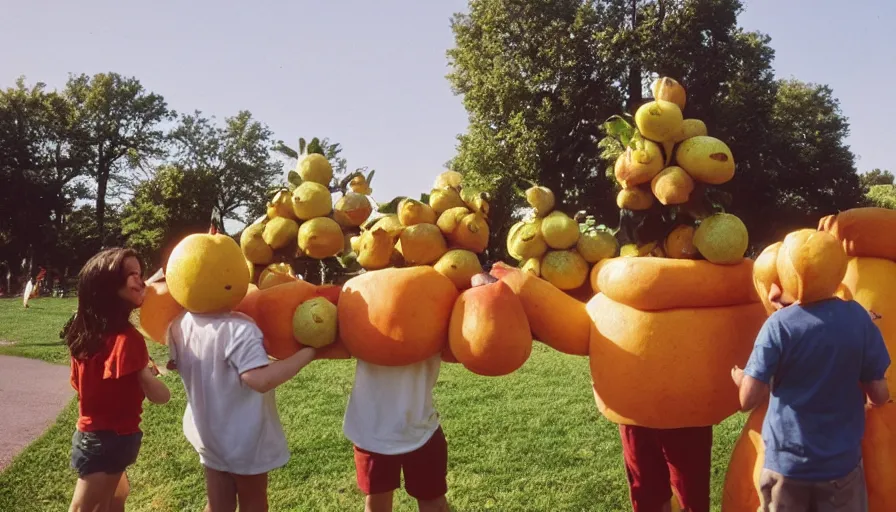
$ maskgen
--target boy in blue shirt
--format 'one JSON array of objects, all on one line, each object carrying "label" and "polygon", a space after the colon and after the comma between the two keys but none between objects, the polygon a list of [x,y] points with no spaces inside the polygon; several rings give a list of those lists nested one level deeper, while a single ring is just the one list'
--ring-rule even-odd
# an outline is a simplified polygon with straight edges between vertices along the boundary
[{"label": "boy in blue shirt", "polygon": [[765,461],[760,478],[761,510],[866,511],[867,497],[861,461],[861,445],[864,429],[866,395],[872,405],[879,406],[889,401],[889,391],[884,375],[890,364],[890,358],[882,336],[868,311],[855,301],[844,301],[834,297],[811,303],[792,303],[777,289],[769,296],[779,309],[769,317],[759,334],[745,370],[734,367],[732,376],[739,389],[742,411],[752,410],[772,391],[762,433],[765,446]]}]

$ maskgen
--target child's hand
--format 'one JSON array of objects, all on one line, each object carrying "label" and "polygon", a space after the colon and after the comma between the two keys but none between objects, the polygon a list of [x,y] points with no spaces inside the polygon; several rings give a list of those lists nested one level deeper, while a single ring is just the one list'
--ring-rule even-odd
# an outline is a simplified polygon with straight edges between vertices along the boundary
[{"label": "child's hand", "polygon": [[471,283],[472,287],[476,287],[484,285],[493,283],[499,280],[487,273],[483,272],[475,275],[471,279]]},{"label": "child's hand", "polygon": [[742,369],[741,370],[736,364],[731,371],[731,376],[734,383],[738,388],[741,386],[744,377],[744,373]]}]

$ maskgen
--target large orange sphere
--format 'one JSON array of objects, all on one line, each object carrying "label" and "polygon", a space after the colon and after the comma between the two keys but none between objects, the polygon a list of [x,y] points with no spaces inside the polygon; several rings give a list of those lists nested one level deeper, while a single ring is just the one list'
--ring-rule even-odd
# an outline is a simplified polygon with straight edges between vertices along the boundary
[{"label": "large orange sphere", "polygon": [[449,321],[458,292],[451,280],[428,266],[404,268],[390,268],[368,272],[351,279],[344,285],[338,301],[338,320],[340,336],[349,352],[355,357],[370,363],[385,366],[402,366],[423,361],[441,352],[448,341]]},{"label": "large orange sphere", "polygon": [[787,234],[778,251],[776,267],[782,289],[795,299],[803,303],[815,302],[834,296],[845,274],[847,265],[847,256],[839,241],[831,234],[809,229],[804,229]]},{"label": "large orange sphere", "polygon": [[521,302],[507,284],[501,281],[473,288],[462,293],[455,303],[450,323],[449,337],[450,351],[458,361],[473,373],[486,376],[497,376],[506,375],[520,368],[530,356],[532,348],[532,337],[527,318]]},{"label": "large orange sphere", "polygon": [[153,341],[162,344],[166,343],[165,336],[169,325],[174,318],[184,311],[183,307],[173,298],[168,289],[167,284],[163,281],[157,281],[147,286],[144,301],[140,308],[140,326]]}]

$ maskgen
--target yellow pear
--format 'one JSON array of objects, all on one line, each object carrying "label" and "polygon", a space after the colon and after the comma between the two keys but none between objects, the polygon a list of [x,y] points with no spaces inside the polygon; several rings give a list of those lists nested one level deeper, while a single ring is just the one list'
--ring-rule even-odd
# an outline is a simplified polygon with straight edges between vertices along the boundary
[{"label": "yellow pear", "polygon": [[655,99],[660,100],[664,100],[675,104],[683,111],[686,104],[686,90],[679,82],[671,78],[663,77],[651,83],[651,91]]},{"label": "yellow pear", "polygon": [[372,191],[370,188],[366,178],[362,175],[355,175],[351,180],[349,184],[351,191],[360,194],[366,195],[370,195]]},{"label": "yellow pear", "polygon": [[460,291],[471,287],[471,279],[473,276],[483,272],[483,269],[476,254],[468,250],[460,249],[454,249],[445,253],[433,266],[436,271],[449,278]]},{"label": "yellow pear", "polygon": [[456,229],[445,237],[457,248],[470,250],[475,253],[481,253],[487,248],[490,234],[490,230],[487,222],[484,216],[480,213],[469,213],[463,217],[457,225]]},{"label": "yellow pear", "polygon": [[528,221],[519,223],[511,228],[508,238],[508,253],[515,259],[519,261],[524,261],[531,258],[539,258],[544,255],[548,248],[541,231],[542,218]]},{"label": "yellow pear", "polygon": [[541,277],[541,258],[530,258],[525,261],[521,267],[523,272],[528,273],[537,277]]},{"label": "yellow pear", "polygon": [[434,189],[454,188],[460,188],[463,176],[459,172],[448,170],[438,175],[433,186]]},{"label": "yellow pear", "polygon": [[533,186],[525,191],[526,200],[531,207],[535,209],[536,216],[540,217],[544,217],[552,211],[555,205],[555,195],[549,188],[542,186]]},{"label": "yellow pear", "polygon": [[452,236],[457,229],[461,222],[466,216],[471,214],[470,210],[464,206],[460,206],[446,210],[438,217],[437,224],[440,229],[445,236],[448,237]]},{"label": "yellow pear", "polygon": [[348,192],[338,200],[333,209],[333,217],[341,226],[350,227],[356,227],[361,225],[368,219],[372,212],[372,206],[367,196],[365,195],[353,192]]},{"label": "yellow pear", "polygon": [[631,188],[640,184],[649,183],[652,178],[663,169],[665,163],[662,154],[662,149],[657,143],[645,140],[636,148],[628,147],[624,153],[618,157],[614,169],[614,173],[617,180],[624,188]]},{"label": "yellow pear", "polygon": [[267,266],[260,274],[258,282],[258,290],[267,289],[277,285],[294,281],[296,278],[290,265],[286,263],[276,263]]},{"label": "yellow pear", "polygon": [[324,186],[328,186],[333,176],[333,170],[331,165],[325,156],[317,153],[308,154],[300,156],[297,163],[296,171],[304,182],[313,182]]},{"label": "yellow pear", "polygon": [[358,245],[356,251],[358,255],[358,263],[364,268],[368,270],[377,270],[389,266],[393,251],[394,243],[394,239],[385,229],[379,228],[374,228],[370,230],[363,232],[359,238]]},{"label": "yellow pear", "polygon": [[682,128],[683,118],[681,109],[674,103],[663,100],[656,100],[643,104],[635,113],[635,123],[642,136],[653,141],[659,142],[673,140],[680,132]]},{"label": "yellow pear", "polygon": [[541,276],[556,287],[562,290],[572,290],[581,287],[584,283],[590,270],[589,266],[582,256],[573,250],[562,250],[558,251],[548,251],[544,256],[541,263]]},{"label": "yellow pear", "polygon": [[266,222],[262,236],[266,244],[275,250],[283,248],[295,242],[299,227],[296,221],[282,217],[276,217]]},{"label": "yellow pear", "polygon": [[435,224],[436,220],[436,214],[432,207],[419,201],[407,198],[399,202],[398,209],[398,217],[402,225],[407,226],[412,226],[418,224]]},{"label": "yellow pear", "polygon": [[740,219],[734,215],[725,213],[718,213],[702,220],[693,237],[693,243],[702,256],[712,263],[721,264],[735,264],[742,261],[748,247],[748,235],[746,227]]},{"label": "yellow pear", "polygon": [[303,223],[299,228],[298,235],[298,246],[306,256],[316,259],[322,259],[334,256],[341,252],[344,247],[344,241],[341,229],[337,222],[327,217],[317,217]]},{"label": "yellow pear", "polygon": [[596,263],[601,260],[614,257],[619,246],[618,242],[612,234],[606,231],[591,229],[581,235],[576,245],[577,252],[590,264]]},{"label": "yellow pear", "polygon": [[707,184],[718,185],[725,183],[733,178],[735,171],[735,162],[728,146],[720,140],[709,136],[696,136],[683,141],[678,147],[676,154],[676,161],[693,179]]},{"label": "yellow pear", "polygon": [[547,245],[554,249],[567,249],[573,247],[578,241],[580,233],[578,223],[563,212],[559,211],[554,211],[544,218],[541,225],[541,229],[542,235]]},{"label": "yellow pear", "polygon": [[295,219],[295,215],[292,208],[291,196],[288,190],[284,189],[277,192],[273,198],[268,204],[266,209],[267,217],[270,219],[277,217],[283,217],[291,219]]},{"label": "yellow pear", "polygon": [[690,138],[700,136],[704,136],[708,135],[707,127],[703,121],[698,119],[684,119],[681,130],[676,137],[675,142],[681,142]]},{"label": "yellow pear", "polygon": [[243,231],[240,238],[240,246],[246,260],[254,264],[265,265],[271,262],[273,258],[273,250],[264,240],[263,233],[265,229],[265,224],[252,224],[246,227]]},{"label": "yellow pear", "polygon": [[664,243],[664,252],[669,258],[684,259],[695,259],[700,255],[693,242],[695,230],[694,226],[684,225],[677,225],[667,236]]},{"label": "yellow pear", "polygon": [[401,223],[397,214],[388,214],[378,219],[371,227],[370,230],[374,230],[378,228],[385,230],[393,239],[397,239],[401,232],[405,227]]},{"label": "yellow pear", "polygon": [[617,195],[617,206],[621,209],[625,209],[633,211],[640,211],[649,209],[654,204],[654,197],[651,192],[639,187],[633,188],[623,188]]},{"label": "yellow pear", "polygon": [[303,345],[318,348],[335,343],[337,331],[337,306],[323,297],[315,297],[302,302],[293,314],[293,333],[295,340]]},{"label": "yellow pear", "polygon": [[292,192],[292,204],[293,210],[297,218],[301,220],[307,220],[319,217],[327,216],[332,210],[332,197],[328,188],[318,183],[310,181],[305,181]]},{"label": "yellow pear", "polygon": [[655,197],[664,205],[676,205],[686,203],[694,189],[695,185],[694,181],[686,171],[680,167],[672,166],[665,169],[655,176],[651,182],[651,189]]},{"label": "yellow pear", "polygon": [[437,216],[441,215],[446,210],[457,207],[464,207],[465,203],[456,188],[444,188],[442,189],[433,189],[430,194],[429,199],[429,204]]},{"label": "yellow pear", "polygon": [[400,250],[405,260],[412,265],[429,265],[435,262],[447,252],[447,245],[440,229],[435,224],[427,223],[421,223],[405,227],[400,236]]}]

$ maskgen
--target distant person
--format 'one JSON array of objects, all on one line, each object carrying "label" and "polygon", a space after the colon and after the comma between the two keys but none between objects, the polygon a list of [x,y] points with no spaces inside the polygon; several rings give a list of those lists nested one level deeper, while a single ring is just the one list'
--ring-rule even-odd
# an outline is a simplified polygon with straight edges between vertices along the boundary
[{"label": "distant person", "polygon": [[303,348],[290,357],[279,361],[271,361],[263,345],[263,334],[251,318],[240,313],[227,311],[220,313],[183,313],[172,321],[167,332],[170,360],[167,367],[180,373],[187,395],[187,406],[183,419],[183,432],[197,452],[205,474],[208,503],[206,512],[234,512],[238,505],[240,512],[268,511],[268,473],[287,464],[290,454],[277,409],[274,390],[295,376],[315,358],[316,350],[310,347]]},{"label": "distant person", "polygon": [[813,302],[799,303],[773,285],[769,298],[777,309],[763,325],[745,369],[732,368],[732,378],[738,387],[742,410],[752,410],[771,394],[768,411],[763,424],[762,437],[765,444],[765,461],[760,477],[761,511],[789,510],[826,512],[867,510],[867,496],[862,461],[861,443],[864,433],[866,400],[874,406],[881,406],[889,401],[889,390],[884,375],[891,362],[881,332],[872,320],[876,318],[855,301],[846,301],[833,297]]},{"label": "distant person", "polygon": [[149,365],[150,361],[144,337],[129,323],[129,314],[143,303],[145,288],[140,264],[135,253],[129,249],[113,248],[98,253],[85,264],[79,275],[77,312],[64,331],[64,338],[71,355],[71,385],[78,392],[79,416],[72,440],[71,464],[79,475],[69,511],[123,511],[130,487],[125,470],[137,460],[143,435],[139,427],[144,397],[155,404],[165,404],[170,398],[169,390]]}]

